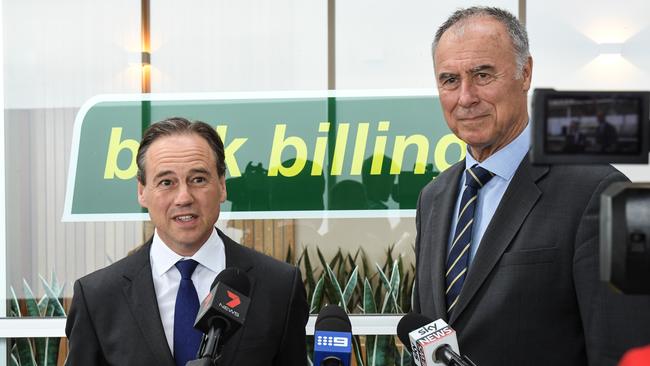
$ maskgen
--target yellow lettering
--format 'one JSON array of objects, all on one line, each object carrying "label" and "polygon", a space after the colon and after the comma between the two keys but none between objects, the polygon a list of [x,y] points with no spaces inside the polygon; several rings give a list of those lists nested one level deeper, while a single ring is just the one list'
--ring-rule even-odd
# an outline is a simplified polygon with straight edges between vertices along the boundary
[{"label": "yellow lettering", "polygon": [[[285,138],[286,128],[286,124],[278,124],[275,128],[271,152],[270,156],[268,176],[277,176],[279,172],[282,176],[291,177],[298,175],[305,166],[307,158],[307,147],[305,141],[299,137],[295,136],[292,136]],[[281,162],[282,152],[287,146],[292,146],[296,151],[296,157],[292,166],[288,167],[284,167]]]},{"label": "yellow lettering", "polygon": [[338,127],[336,135],[336,139],[332,162],[331,175],[336,176],[341,175],[345,154],[349,130],[349,123],[341,123]]},{"label": "yellow lettering", "polygon": [[231,141],[228,145],[225,145],[226,138],[228,126],[224,125],[220,125],[216,127],[217,134],[221,137],[224,147],[225,163],[229,172],[231,177],[240,177],[241,173],[235,155],[236,151],[249,139],[247,138],[236,138]]},{"label": "yellow lettering", "polygon": [[[387,138],[386,136],[377,136],[375,140],[375,145],[371,167],[370,175],[380,175],[381,173],[384,157]],[[378,125],[378,131],[383,132],[389,131],[390,121],[380,121]]]},{"label": "yellow lettering", "polygon": [[[466,152],[466,144],[456,136],[453,134],[447,134],[440,139],[435,148],[434,159],[437,169],[441,172],[449,168],[452,164],[465,158]],[[454,162],[450,163],[446,160],[446,154],[449,147],[454,144],[458,145],[460,150],[460,155],[459,159]]]},{"label": "yellow lettering", "polygon": [[[325,154],[325,150],[327,145],[328,136],[320,136],[322,137],[317,137],[311,173],[312,176],[317,176],[322,175],[324,163]],[[329,122],[321,122],[319,125],[319,132],[329,132],[330,124]]]},{"label": "yellow lettering", "polygon": [[358,125],[354,148],[351,170],[350,175],[360,175],[362,171],[363,160],[364,160],[369,128],[369,123],[359,123]]},{"label": "yellow lettering", "polygon": [[416,160],[414,170],[414,174],[423,174],[425,171],[429,147],[429,141],[424,135],[418,134],[416,135],[412,135],[407,138],[406,136],[398,136],[397,135],[393,152],[393,158],[390,170],[390,174],[398,174],[401,172],[404,154],[406,149],[409,145],[415,145],[417,148]]},{"label": "yellow lettering", "polygon": [[[126,139],[121,142],[121,136],[123,128],[119,127],[114,127],[111,130],[104,174],[104,179],[113,179],[117,176],[118,179],[126,180],[131,179],[137,175],[137,169],[136,158],[139,145],[138,141],[131,139]],[[124,150],[128,150],[131,154],[131,162],[127,169],[121,169],[118,165],[118,160],[119,154]]]}]

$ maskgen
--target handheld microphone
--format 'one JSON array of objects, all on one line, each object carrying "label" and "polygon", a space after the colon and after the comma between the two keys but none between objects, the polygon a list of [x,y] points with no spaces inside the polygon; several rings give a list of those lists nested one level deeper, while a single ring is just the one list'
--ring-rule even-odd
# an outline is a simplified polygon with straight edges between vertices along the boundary
[{"label": "handheld microphone", "polygon": [[204,335],[197,356],[197,360],[188,362],[186,366],[213,365],[223,344],[238,330],[245,321],[248,308],[250,304],[250,282],[248,276],[237,268],[229,267],[220,272],[212,283],[210,292],[202,302],[193,328],[201,331]]},{"label": "handheld microphone", "polygon": [[403,344],[411,349],[414,362],[418,366],[444,365],[449,366],[476,366],[468,357],[459,355],[458,351],[459,349],[455,331],[442,319],[434,321],[423,315],[411,312],[404,316],[399,322],[397,328],[398,337]]},{"label": "handheld microphone", "polygon": [[327,305],[320,311],[315,324],[314,342],[314,366],[350,366],[352,343],[351,323],[348,316],[341,307],[334,305]]}]

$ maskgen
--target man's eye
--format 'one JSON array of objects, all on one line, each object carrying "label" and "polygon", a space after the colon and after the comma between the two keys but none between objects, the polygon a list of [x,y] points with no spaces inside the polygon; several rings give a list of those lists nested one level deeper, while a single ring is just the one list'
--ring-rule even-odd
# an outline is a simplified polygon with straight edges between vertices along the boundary
[{"label": "man's eye", "polygon": [[476,73],[475,76],[476,83],[479,85],[484,85],[490,82],[493,78],[491,74],[487,73]]},{"label": "man's eye", "polygon": [[458,82],[458,78],[456,77],[448,77],[442,81],[442,87],[446,89],[451,89],[457,86]]},{"label": "man's eye", "polygon": [[195,183],[199,184],[202,183],[206,182],[206,178],[204,177],[196,177],[192,179],[192,182]]},{"label": "man's eye", "polygon": [[165,179],[167,180],[162,180],[157,184],[160,186],[164,187],[168,187],[172,185],[172,182],[173,181]]}]

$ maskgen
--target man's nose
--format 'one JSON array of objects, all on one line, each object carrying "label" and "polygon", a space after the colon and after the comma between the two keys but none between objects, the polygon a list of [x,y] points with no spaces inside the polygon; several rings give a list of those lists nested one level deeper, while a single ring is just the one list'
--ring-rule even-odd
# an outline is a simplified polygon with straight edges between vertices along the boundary
[{"label": "man's nose", "polygon": [[174,203],[179,206],[182,206],[187,205],[192,203],[194,199],[193,198],[192,193],[190,187],[186,184],[180,184],[178,188]]},{"label": "man's nose", "polygon": [[461,81],[460,89],[460,93],[459,97],[458,104],[463,107],[470,107],[478,103],[480,99],[478,97],[476,87],[469,79],[465,79]]}]

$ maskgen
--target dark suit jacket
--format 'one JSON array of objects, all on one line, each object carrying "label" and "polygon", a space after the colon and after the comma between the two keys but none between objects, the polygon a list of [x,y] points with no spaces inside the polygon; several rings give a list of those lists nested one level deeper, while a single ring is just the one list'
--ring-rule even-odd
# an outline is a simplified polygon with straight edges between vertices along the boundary
[{"label": "dark suit jacket", "polygon": [[[151,241],[131,255],[105,268],[88,275],[75,282],[73,298],[66,326],[66,332],[69,342],[69,354],[65,365],[72,366],[111,365],[122,366],[174,366],[173,356],[168,346],[161,321],[152,278],[149,254],[151,245]],[[224,243],[227,267],[236,267],[246,272],[251,281],[250,304],[245,323],[225,344],[219,366],[272,366],[307,365],[305,330],[308,314],[308,307],[299,269],[249,249],[236,243],[219,231]]]},{"label": "dark suit jacket", "polygon": [[[532,166],[525,157],[505,193],[485,233],[469,270],[457,304],[448,322],[457,331],[460,351],[470,357],[478,366],[503,365],[551,365],[555,366],[614,365],[626,349],[650,342],[650,299],[616,294],[599,280],[598,245],[599,205],[601,192],[613,182],[627,180],[622,174],[610,166]],[[434,319],[446,318],[444,268],[450,228],[459,181],[466,162],[462,161],[441,174],[421,191],[416,217],[417,233],[416,246],[417,270],[414,309]]]}]

